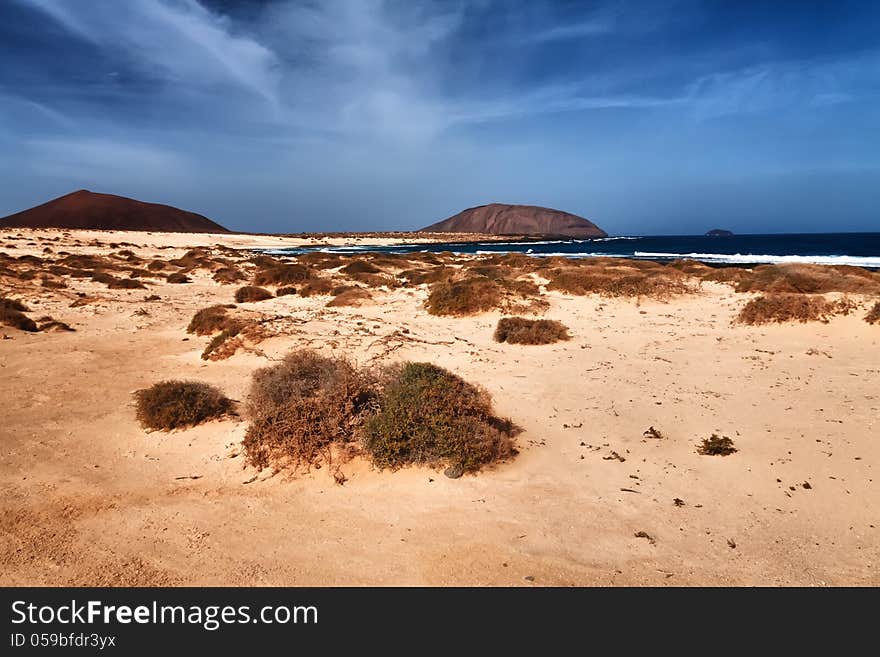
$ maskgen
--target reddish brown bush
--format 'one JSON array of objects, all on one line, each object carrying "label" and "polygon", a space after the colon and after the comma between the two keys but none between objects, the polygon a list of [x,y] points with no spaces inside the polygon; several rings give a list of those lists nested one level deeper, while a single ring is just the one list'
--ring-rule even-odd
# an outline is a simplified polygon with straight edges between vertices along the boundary
[{"label": "reddish brown bush", "polygon": [[166,276],[166,281],[171,284],[183,284],[190,283],[191,279],[183,273],[179,272],[175,272],[170,274]]},{"label": "reddish brown bush", "polygon": [[307,297],[315,295],[330,295],[335,286],[333,282],[329,279],[325,278],[315,278],[310,280],[299,289],[299,294],[304,297]]},{"label": "reddish brown bush", "polygon": [[547,288],[575,295],[583,295],[594,293],[609,297],[642,297],[665,299],[674,295],[692,292],[694,288],[688,283],[686,275],[674,269],[655,269],[641,270],[630,267],[612,266],[585,266],[576,268],[563,268],[551,270],[545,274],[550,280]]},{"label": "reddish brown bush", "polygon": [[34,332],[38,331],[37,324],[31,319],[27,317],[24,313],[28,311],[27,307],[19,301],[6,298],[0,297],[0,324],[25,331],[30,332]]},{"label": "reddish brown bush", "polygon": [[880,323],[880,301],[877,301],[873,306],[865,317],[865,321],[871,324]]},{"label": "reddish brown bush", "polygon": [[751,325],[759,325],[771,323],[781,323],[790,321],[807,322],[813,321],[828,322],[832,316],[849,313],[853,308],[853,304],[849,300],[827,301],[825,297],[792,293],[780,294],[778,292],[751,299],[741,310],[736,321],[740,323]]},{"label": "reddish brown bush", "polygon": [[281,287],[276,290],[276,297],[288,296],[297,294],[297,288],[290,286],[292,287]]},{"label": "reddish brown bush", "polygon": [[832,292],[868,294],[880,293],[880,275],[862,268],[846,266],[829,266],[806,264],[782,264],[780,265],[763,265],[755,268],[751,274],[739,282],[736,287],[736,292],[754,292],[820,294]]},{"label": "reddish brown bush", "polygon": [[234,305],[229,304],[227,305],[215,305],[200,310],[194,315],[186,329],[187,333],[198,335],[209,335],[225,329],[229,327],[231,321],[235,321],[228,314],[229,309],[235,308]]},{"label": "reddish brown bush", "polygon": [[238,289],[235,293],[235,301],[238,303],[257,302],[268,299],[273,298],[273,294],[264,288],[253,286],[245,286]]},{"label": "reddish brown bush", "polygon": [[347,275],[356,274],[375,274],[380,273],[383,271],[368,261],[358,259],[351,262],[340,269],[340,272]]},{"label": "reddish brown bush", "polygon": [[312,275],[308,267],[297,263],[285,264],[279,263],[272,266],[262,268],[254,275],[253,286],[283,286],[306,282]]},{"label": "reddish brown bush", "polygon": [[209,419],[221,417],[230,411],[232,403],[218,388],[201,382],[169,380],[160,382],[148,388],[134,392],[137,410],[137,418],[145,428],[157,430],[169,430],[196,425]]},{"label": "reddish brown bush", "polygon": [[222,284],[232,284],[246,279],[245,273],[235,267],[225,266],[214,271],[212,278],[214,281]]},{"label": "reddish brown bush", "polygon": [[570,339],[567,327],[559,321],[542,319],[538,320],[532,320],[520,317],[509,317],[500,319],[494,334],[495,341],[514,344],[537,345],[550,344],[558,341]]},{"label": "reddish brown bush", "polygon": [[248,398],[247,411],[251,421],[243,443],[249,463],[259,468],[271,465],[306,469],[323,461],[332,461],[332,445],[343,445],[355,440],[375,394],[375,380],[368,372],[357,369],[345,359],[324,357],[307,349],[290,353],[279,364],[258,370],[254,373]]},{"label": "reddish brown bush", "polygon": [[326,305],[329,307],[358,306],[372,299],[369,292],[361,288],[353,286],[341,286],[345,289],[340,290],[339,288],[334,289],[332,293],[334,297]]},{"label": "reddish brown bush", "polygon": [[439,282],[431,285],[429,295],[425,303],[426,309],[432,315],[451,316],[469,315],[491,310],[500,306],[502,300],[501,289],[497,283],[484,277],[473,277],[462,280],[451,282]]}]

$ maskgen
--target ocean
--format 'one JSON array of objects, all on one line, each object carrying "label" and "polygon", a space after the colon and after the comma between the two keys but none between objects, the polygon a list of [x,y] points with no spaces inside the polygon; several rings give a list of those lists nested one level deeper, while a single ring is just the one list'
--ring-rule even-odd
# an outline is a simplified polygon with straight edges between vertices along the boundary
[{"label": "ocean", "polygon": [[578,258],[601,256],[669,261],[681,258],[688,258],[714,265],[748,265],[789,262],[834,265],[850,265],[880,269],[880,233],[825,233],[821,234],[792,234],[740,235],[720,237],[698,236],[626,236],[589,239],[476,242],[469,243],[445,242],[428,244],[420,243],[377,246],[359,245],[340,247],[320,247],[260,250],[266,253],[281,255],[294,255],[316,250],[346,254],[369,252],[395,253],[448,251],[465,254],[522,253],[535,256],[561,256]]}]

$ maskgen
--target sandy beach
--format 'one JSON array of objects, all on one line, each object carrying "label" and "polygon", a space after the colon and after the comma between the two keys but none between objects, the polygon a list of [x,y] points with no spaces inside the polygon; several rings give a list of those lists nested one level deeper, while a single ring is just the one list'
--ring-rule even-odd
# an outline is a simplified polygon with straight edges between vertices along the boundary
[{"label": "sandy beach", "polygon": [[[541,286],[542,316],[566,324],[571,340],[529,347],[492,340],[500,309],[457,318],[429,315],[424,308],[429,286],[375,287],[361,306],[327,307],[327,297],[290,295],[237,306],[267,318],[268,335],[222,360],[202,360],[207,339],[185,332],[193,313],[207,306],[232,303],[237,284],[218,284],[207,269],[191,269],[187,285],[144,277],[145,289],[112,289],[92,279],[63,276],[66,288],[41,285],[39,274],[63,252],[107,257],[124,249],[140,260],[179,258],[196,246],[239,262],[250,256],[228,249],[406,241],[406,236],[314,237],[11,230],[0,231],[0,251],[10,257],[35,256],[36,279],[0,278],[0,294],[28,305],[30,317],[47,316],[70,325],[74,332],[27,332],[0,325],[0,397],[1,585],[492,585],[509,586],[880,585],[880,391],[880,326],[862,321],[872,299],[848,294],[859,310],[821,322],[743,325],[734,320],[750,297],[721,282],[697,281],[694,292],[663,299],[571,295]],[[454,480],[424,466],[381,472],[359,457],[344,465],[345,483],[339,486],[325,468],[304,472],[262,470],[245,465],[241,444],[248,422],[243,415],[168,433],[146,431],[136,422],[132,393],[164,379],[185,378],[216,384],[233,400],[244,401],[253,371],[303,346],[368,366],[408,360],[433,362],[488,390],[498,413],[520,425],[517,458]],[[730,437],[739,451],[726,457],[700,455],[696,446],[713,433]],[[644,434],[652,426],[662,433],[660,440]]]}]

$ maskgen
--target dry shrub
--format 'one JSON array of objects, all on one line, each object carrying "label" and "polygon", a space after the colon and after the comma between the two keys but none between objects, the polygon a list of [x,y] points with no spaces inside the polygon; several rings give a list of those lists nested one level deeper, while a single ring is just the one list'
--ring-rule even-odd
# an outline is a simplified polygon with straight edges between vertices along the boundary
[{"label": "dry shrub", "polygon": [[238,336],[244,327],[244,323],[233,320],[218,334],[212,338],[206,346],[201,355],[202,360],[219,360],[230,357],[237,348],[237,345],[231,349],[231,354],[227,342]]},{"label": "dry shrub", "polygon": [[154,272],[160,271],[166,268],[167,264],[163,261],[158,259],[154,259],[147,265],[147,269]]},{"label": "dry shrub", "polygon": [[385,286],[391,288],[399,287],[399,282],[391,276],[385,274],[357,273],[348,274],[350,279],[368,286],[372,288],[376,288]]},{"label": "dry shrub", "polygon": [[284,296],[295,295],[297,292],[297,288],[291,286],[289,287],[281,287],[276,290],[276,297],[280,297]]},{"label": "dry shrub", "polygon": [[358,306],[365,302],[373,300],[369,292],[361,288],[353,286],[342,286],[343,288],[340,292],[338,287],[332,291],[334,298],[325,305],[328,307]]},{"label": "dry shrub", "polygon": [[457,275],[457,271],[454,267],[441,266],[429,268],[416,268],[403,271],[398,274],[398,278],[403,280],[407,285],[415,285],[428,284],[447,281],[451,281]]},{"label": "dry shrub", "polygon": [[475,472],[485,465],[508,459],[517,453],[512,438],[516,429],[512,424],[495,416],[488,393],[443,368],[427,363],[406,363],[390,369],[385,376],[385,386],[378,400],[378,412],[368,419],[364,427],[363,446],[379,468],[398,468],[412,464],[424,464],[432,466],[449,466],[464,472]]},{"label": "dry shrub", "polygon": [[382,273],[382,270],[370,262],[363,260],[353,260],[353,261],[341,268],[340,272],[347,275],[358,274],[375,274]]},{"label": "dry shrub", "polygon": [[63,289],[68,287],[68,285],[65,281],[52,279],[45,275],[41,279],[41,286],[48,289]]},{"label": "dry shrub", "polygon": [[274,295],[269,291],[261,287],[251,286],[244,286],[237,290],[234,297],[236,302],[239,303],[256,302],[272,298]]},{"label": "dry shrub", "polygon": [[738,284],[752,276],[752,272],[746,269],[734,267],[722,267],[718,268],[711,268],[700,275],[700,278],[705,281],[724,283],[733,283]]},{"label": "dry shrub", "polygon": [[179,272],[175,272],[170,274],[166,276],[166,281],[171,284],[183,284],[190,283],[191,279],[183,273]]},{"label": "dry shrub", "polygon": [[878,301],[872,307],[864,318],[867,323],[872,324],[880,323],[880,301]]},{"label": "dry shrub", "polygon": [[41,332],[74,332],[75,330],[67,324],[49,317],[45,317],[38,320],[40,321],[38,330]]},{"label": "dry shrub", "polygon": [[638,269],[627,266],[585,266],[574,268],[562,268],[550,270],[546,275],[550,281],[547,288],[575,295],[584,295],[594,293],[609,297],[646,297],[658,299],[666,299],[674,295],[692,292],[694,288],[687,282],[687,276],[678,270],[665,268]]},{"label": "dry shrub", "polygon": [[278,364],[258,370],[254,373],[248,398],[247,411],[251,421],[243,442],[248,462],[261,469],[270,465],[308,468],[323,461],[332,461],[332,445],[343,445],[355,439],[375,396],[375,382],[368,372],[359,370],[345,359],[322,356],[309,350],[291,352]]},{"label": "dry shrub", "polygon": [[161,297],[160,296],[155,294],[151,294],[151,295],[146,296],[143,301],[146,302],[151,302],[160,301]]},{"label": "dry shrub", "polygon": [[137,410],[137,418],[145,429],[168,430],[196,425],[206,420],[223,416],[230,411],[232,402],[216,387],[201,382],[191,381],[168,380],[157,383],[148,388],[134,392]]},{"label": "dry shrub", "polygon": [[316,251],[298,255],[296,259],[298,262],[308,266],[314,267],[321,270],[339,267],[343,264],[343,258],[338,254]]},{"label": "dry shrub", "polygon": [[818,294],[831,292],[872,294],[880,292],[880,275],[862,268],[849,266],[828,266],[808,264],[783,264],[779,265],[763,265],[756,268],[736,286],[736,292],[756,292]]},{"label": "dry shrub", "polygon": [[315,295],[329,295],[334,288],[334,284],[330,279],[324,278],[316,278],[310,280],[299,289],[300,296],[307,297]]},{"label": "dry shrub", "polygon": [[537,345],[550,344],[558,341],[570,339],[567,327],[559,321],[542,319],[538,320],[532,320],[520,317],[509,317],[500,319],[494,334],[495,341],[514,344]]},{"label": "dry shrub", "polygon": [[222,284],[230,284],[239,282],[246,279],[245,274],[240,270],[234,267],[229,266],[225,266],[214,271],[212,278],[214,281]]},{"label": "dry shrub", "polygon": [[112,282],[108,283],[108,289],[147,289],[144,284],[137,280],[128,278],[130,279],[117,279]]},{"label": "dry shrub", "polygon": [[702,455],[713,455],[726,456],[734,453],[738,451],[734,446],[732,439],[726,436],[719,436],[713,433],[710,437],[703,440],[697,449],[698,453]]},{"label": "dry shrub", "polygon": [[474,277],[456,281],[445,281],[432,284],[425,306],[429,314],[445,316],[456,316],[469,315],[491,310],[498,307],[502,300],[501,289],[497,283],[484,277]]},{"label": "dry shrub", "polygon": [[781,323],[791,321],[798,321],[803,323],[813,321],[828,322],[832,316],[849,313],[853,308],[852,302],[846,299],[835,301],[827,301],[825,297],[790,293],[781,294],[777,293],[772,293],[752,299],[742,308],[737,318],[738,323],[753,325],[759,325],[771,323]]},{"label": "dry shrub", "polygon": [[254,286],[282,286],[302,283],[308,280],[312,275],[310,269],[304,265],[295,263],[285,264],[276,262],[276,264],[264,267],[257,271],[252,282]]},{"label": "dry shrub", "polygon": [[0,297],[0,324],[25,331],[30,332],[35,332],[39,330],[36,323],[24,314],[28,309],[24,304],[16,300]]},{"label": "dry shrub", "polygon": [[228,328],[231,322],[235,320],[228,315],[228,310],[236,307],[230,304],[228,305],[215,305],[200,310],[194,315],[186,329],[187,333],[195,334],[200,336],[209,335]]}]

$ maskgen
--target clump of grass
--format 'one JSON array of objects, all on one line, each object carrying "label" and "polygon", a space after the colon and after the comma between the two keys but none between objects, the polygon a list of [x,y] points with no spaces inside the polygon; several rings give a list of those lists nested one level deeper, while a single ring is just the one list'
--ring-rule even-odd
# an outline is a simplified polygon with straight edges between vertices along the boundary
[{"label": "clump of grass", "polygon": [[880,301],[878,301],[872,307],[864,318],[867,323],[872,324],[880,323]]},{"label": "clump of grass", "polygon": [[737,318],[738,323],[753,325],[758,325],[796,321],[804,323],[812,321],[828,322],[833,315],[847,314],[853,309],[853,304],[848,300],[828,301],[824,297],[792,293],[771,293],[750,300],[741,310]]},{"label": "clump of grass", "polygon": [[638,268],[630,266],[603,266],[591,265],[587,266],[558,268],[546,272],[549,282],[546,289],[556,290],[575,295],[585,295],[593,293],[609,297],[645,297],[659,299],[666,299],[675,295],[693,292],[693,286],[689,284],[685,274],[675,269],[662,268]]},{"label": "clump of grass", "polygon": [[375,395],[375,380],[368,372],[358,369],[346,359],[322,356],[308,349],[290,353],[278,364],[254,372],[247,403],[247,411],[251,421],[243,443],[249,464],[261,468],[273,465],[307,469],[323,461],[331,462],[333,445],[341,446],[354,440]]},{"label": "clump of grass", "polygon": [[171,284],[183,284],[190,283],[191,279],[183,273],[179,272],[174,272],[166,276],[166,281]]},{"label": "clump of grass", "polygon": [[728,436],[720,436],[713,433],[710,437],[703,440],[697,449],[698,453],[702,455],[725,456],[730,455],[738,451],[734,446],[733,442]]},{"label": "clump of grass", "polygon": [[351,262],[340,269],[340,272],[347,275],[358,274],[375,274],[382,273],[383,270],[368,261],[358,259]]},{"label": "clump of grass", "polygon": [[363,445],[375,464],[381,468],[395,469],[412,464],[424,464],[435,467],[448,466],[464,472],[474,472],[486,465],[507,459],[516,454],[513,439],[515,428],[511,423],[495,416],[488,393],[445,369],[429,363],[406,363],[388,370],[384,388],[378,400],[378,412],[368,419],[364,427]]},{"label": "clump of grass", "polygon": [[214,281],[222,284],[232,284],[240,281],[245,280],[246,276],[242,271],[234,267],[228,266],[223,266],[214,271],[212,278]]},{"label": "clump of grass", "polygon": [[312,274],[309,268],[301,264],[294,263],[286,264],[275,261],[271,264],[268,264],[256,272],[253,281],[253,286],[279,286],[292,285],[304,282],[311,278]]},{"label": "clump of grass", "polygon": [[316,295],[330,295],[335,286],[332,281],[326,278],[314,278],[305,283],[299,290],[299,295],[305,297]]},{"label": "clump of grass", "polygon": [[325,305],[328,307],[334,307],[357,306],[361,305],[365,302],[371,300],[372,298],[369,292],[359,287],[353,286],[339,286],[345,289],[335,288],[332,293],[334,297]]},{"label": "clump of grass", "polygon": [[200,310],[194,315],[186,329],[187,333],[198,335],[209,335],[222,330],[228,327],[232,319],[228,314],[228,310],[236,306],[229,304],[227,305],[215,305]]},{"label": "clump of grass", "polygon": [[499,320],[494,336],[495,342],[505,342],[513,344],[538,345],[549,344],[570,339],[567,327],[559,321],[542,319],[532,320],[521,317],[507,317]]},{"label": "clump of grass", "polygon": [[737,292],[758,292],[804,294],[820,294],[832,292],[848,293],[871,294],[880,292],[880,274],[862,268],[850,266],[828,266],[808,264],[780,264],[778,265],[762,265],[755,268],[750,275],[742,279],[735,288]]},{"label": "clump of grass", "polygon": [[193,381],[168,380],[157,383],[148,388],[134,392],[137,418],[144,428],[158,430],[169,430],[196,425],[209,419],[221,417],[230,411],[232,403],[218,388],[201,382]]},{"label": "clump of grass", "polygon": [[67,324],[49,317],[44,317],[39,320],[38,330],[41,332],[74,332],[75,330]]},{"label": "clump of grass", "polygon": [[285,287],[281,287],[276,290],[275,296],[278,297],[293,295],[297,294],[297,287],[287,286]]},{"label": "clump of grass", "polygon": [[452,280],[457,272],[456,268],[441,266],[427,268],[416,268],[404,270],[397,275],[406,285],[413,285],[429,284]]},{"label": "clump of grass", "polygon": [[501,304],[502,298],[501,289],[496,282],[484,277],[472,277],[457,281],[443,281],[432,284],[425,305],[428,312],[433,315],[446,316],[457,316],[470,315],[495,309]]},{"label": "clump of grass", "polygon": [[25,331],[30,332],[35,332],[39,330],[37,324],[31,319],[24,314],[29,309],[23,304],[17,300],[0,297],[0,324]]},{"label": "clump of grass", "polygon": [[245,286],[238,289],[235,293],[235,300],[237,303],[256,302],[272,298],[274,295],[269,291],[261,287],[253,286]]}]

